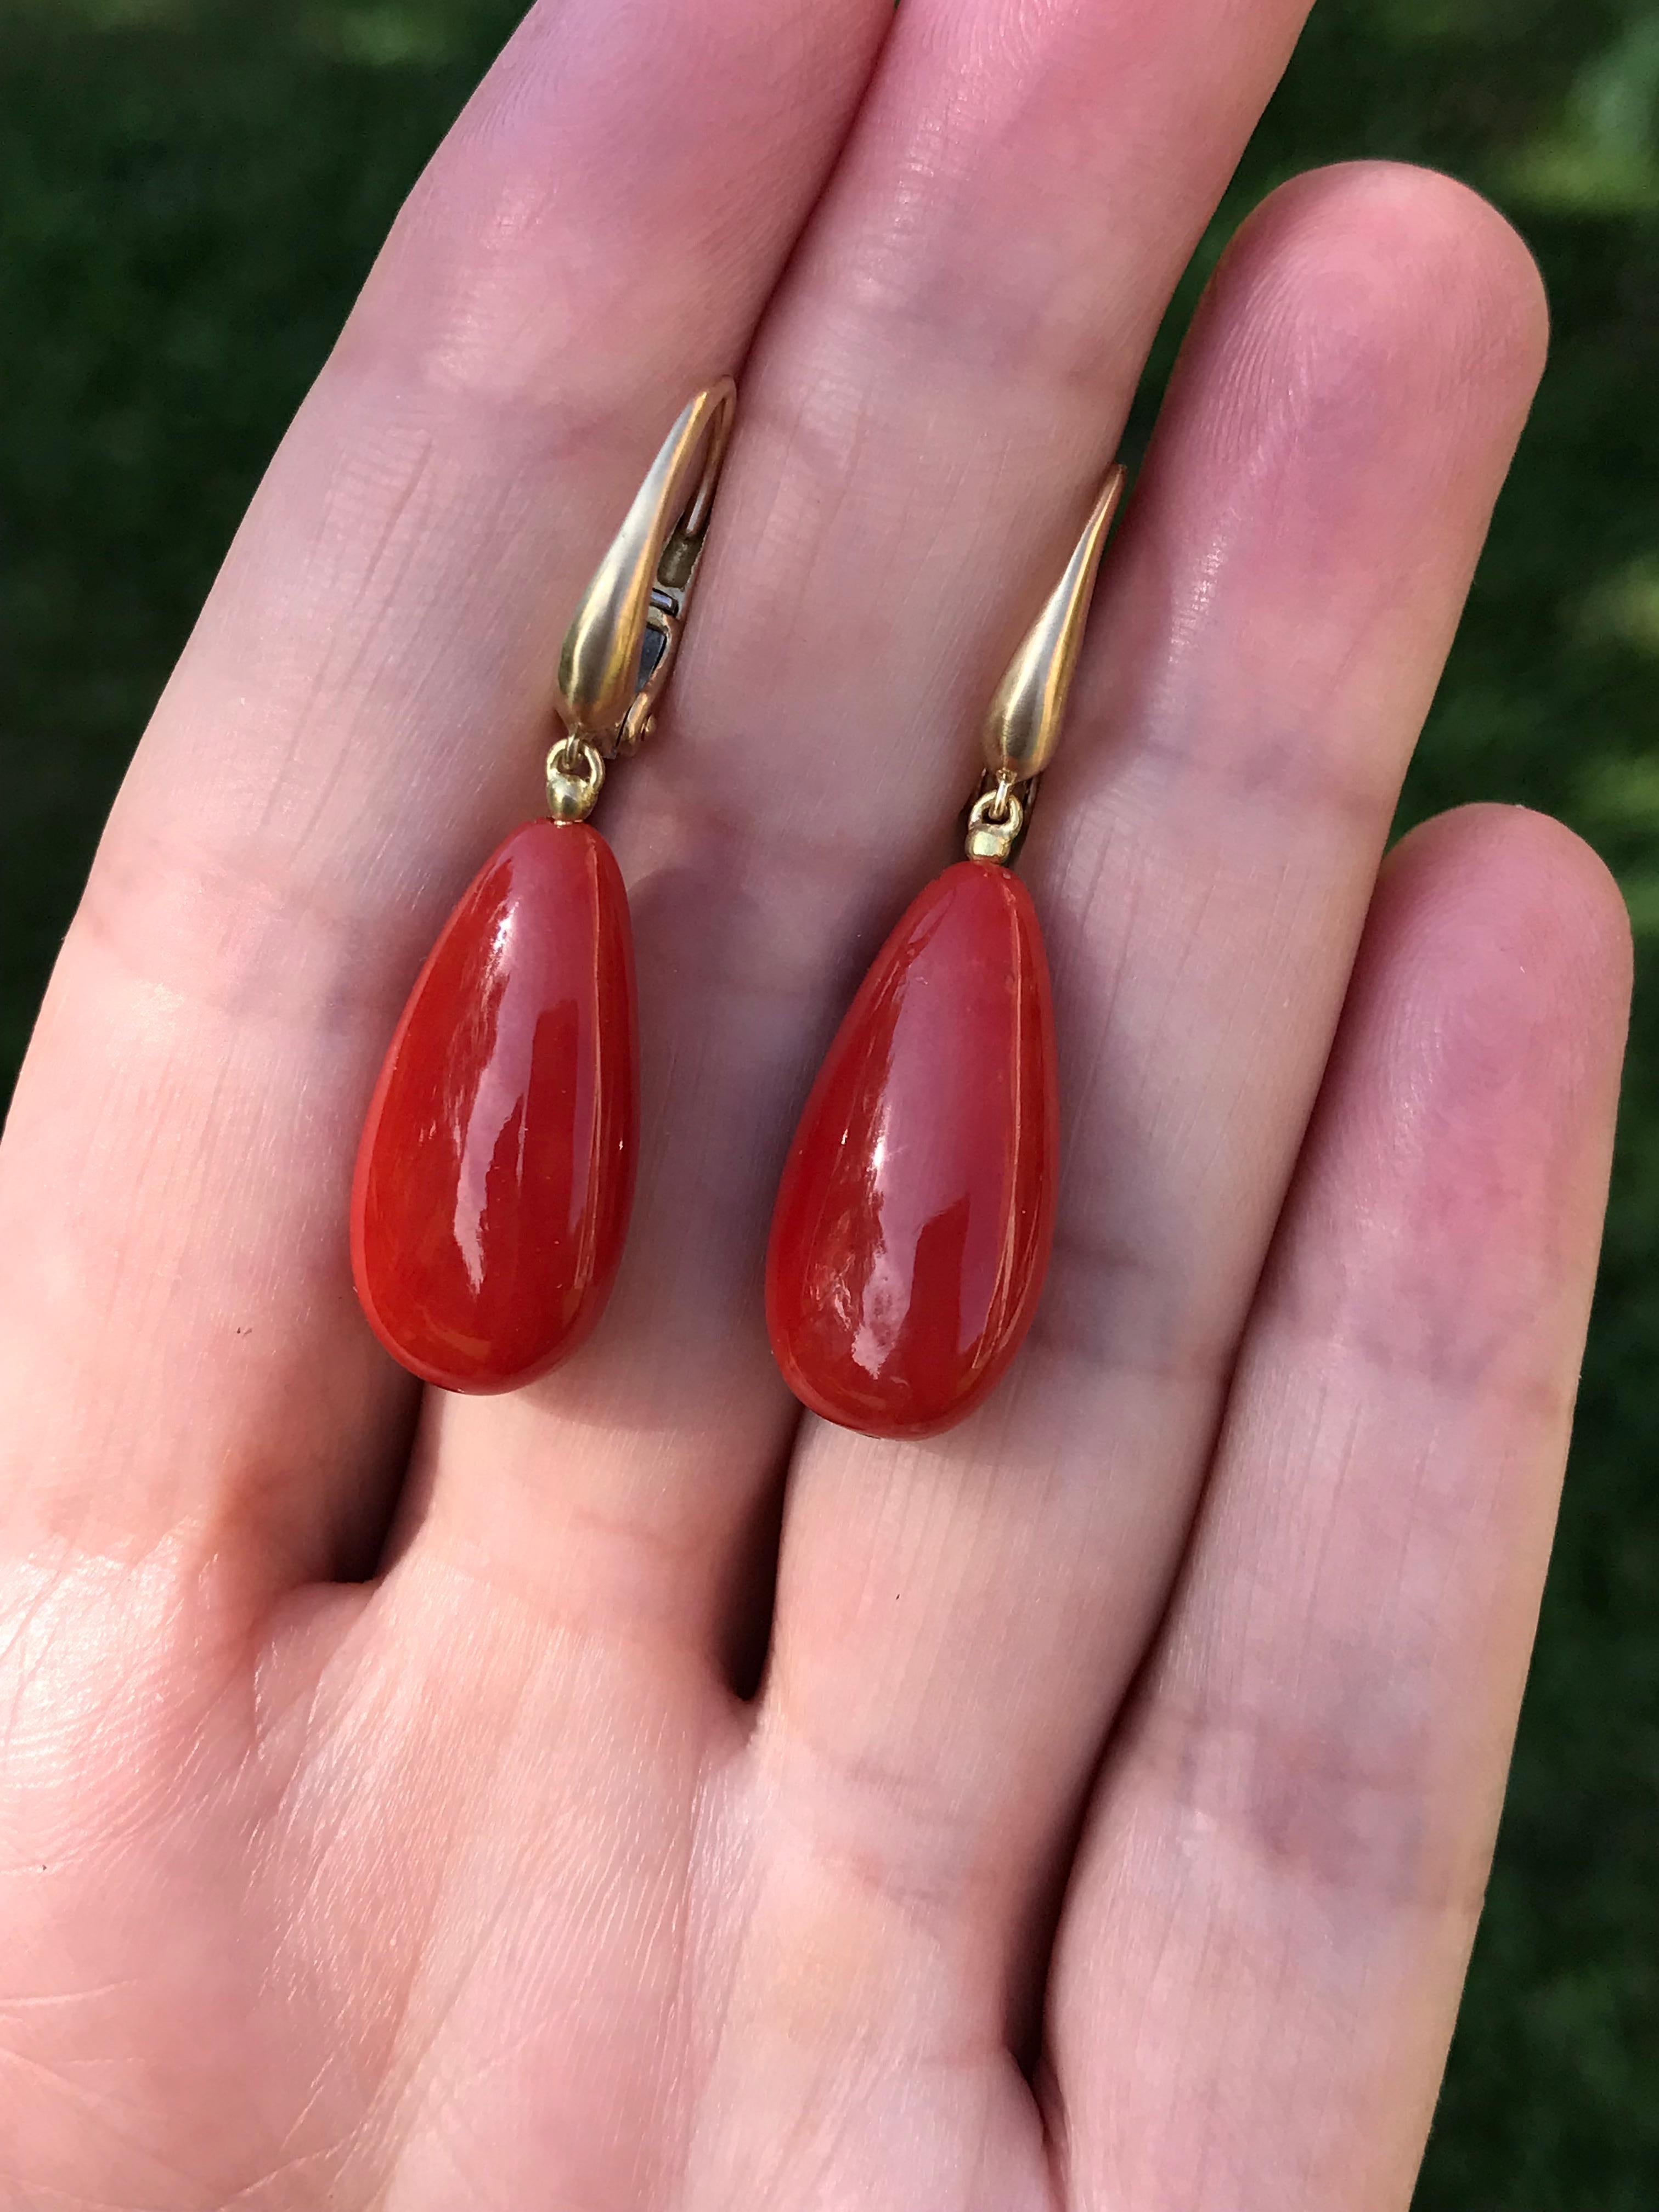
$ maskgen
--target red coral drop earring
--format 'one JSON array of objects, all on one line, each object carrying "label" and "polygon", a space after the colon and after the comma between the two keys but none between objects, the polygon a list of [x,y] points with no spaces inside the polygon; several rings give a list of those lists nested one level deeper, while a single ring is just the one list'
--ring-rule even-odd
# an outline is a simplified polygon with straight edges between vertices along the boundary
[{"label": "red coral drop earring", "polygon": [[631,1211],[639,1110],[634,955],[625,891],[610,846],[587,823],[611,762],[644,742],[674,661],[734,416],[736,392],[729,380],[696,395],[680,416],[580,607],[560,656],[558,708],[567,730],[547,757],[549,817],[522,825],[495,852],[461,900],[422,970],[393,1037],[366,1118],[352,1194],[350,1244],[357,1296],[382,1343],[413,1374],[452,1391],[499,1392],[527,1383],[574,1351],[599,1321],[616,1274]]},{"label": "red coral drop earring", "polygon": [[872,1436],[917,1438],[948,1430],[982,1402],[1006,1371],[1031,1324],[1053,1244],[1058,1161],[1057,1073],[1051,991],[1041,931],[1030,894],[1010,867],[1027,822],[1037,778],[1053,760],[1106,537],[1126,480],[1113,470],[1064,575],[999,687],[983,732],[988,775],[969,814],[966,858],[922,890],[877,957],[838,1031],[806,1105],[784,1172],[774,1216],[767,1271],[767,1317],[774,1353],[795,1395],[825,1419]]}]

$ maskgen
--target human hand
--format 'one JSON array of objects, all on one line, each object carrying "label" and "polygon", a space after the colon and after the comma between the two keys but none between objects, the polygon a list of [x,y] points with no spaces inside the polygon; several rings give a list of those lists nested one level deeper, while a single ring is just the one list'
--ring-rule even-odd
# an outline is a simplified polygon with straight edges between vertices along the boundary
[{"label": "human hand", "polygon": [[[1556,825],[1492,809],[1432,823],[1378,867],[1395,800],[1542,356],[1543,309],[1525,250],[1494,214],[1445,179],[1376,166],[1304,178],[1260,212],[1212,286],[1105,580],[1066,742],[1023,857],[1054,961],[1066,1131],[1060,1245],[1039,1325],[1007,1383],[954,1436],[899,1448],[799,1421],[766,1352],[759,1273],[775,1178],[810,1073],[881,930],[947,851],[980,708],[1105,469],[1152,331],[1297,33],[1297,0],[569,0],[537,11],[422,185],[263,490],[128,780],[53,984],[0,1156],[0,2204],[673,2212],[1403,2207],[1410,2196],[1479,1905],[1547,1552],[1599,1231],[1627,981],[1623,915],[1599,863]],[[641,987],[642,1183],[618,1293],[579,1359],[512,1399],[425,1399],[375,1346],[350,1295],[343,1224],[362,1108],[419,958],[493,840],[536,808],[557,641],[574,598],[686,394],[744,360],[740,425],[673,701],[648,753],[607,790],[603,824],[629,878]]]}]

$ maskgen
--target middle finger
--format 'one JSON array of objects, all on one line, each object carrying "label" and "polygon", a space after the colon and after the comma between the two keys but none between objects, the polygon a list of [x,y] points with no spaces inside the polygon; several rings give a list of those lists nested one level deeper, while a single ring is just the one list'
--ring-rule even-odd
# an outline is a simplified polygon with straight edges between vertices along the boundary
[{"label": "middle finger", "polygon": [[761,1318],[760,1264],[777,1170],[806,1076],[879,932],[947,844],[973,775],[972,724],[1101,476],[1167,299],[1293,46],[1307,0],[906,0],[853,139],[757,343],[702,595],[665,741],[616,799],[610,824],[635,891],[646,1115],[641,1181],[629,1256],[603,1335],[548,1385],[508,1399],[436,1405],[429,1538],[507,1550],[544,1579],[579,1546],[586,1581],[621,1533],[622,1574],[603,1573],[614,1603],[631,1603],[641,1553],[672,1562],[675,1598],[712,1632],[726,1607],[739,1536],[769,1493],[797,1412],[773,1370]]}]

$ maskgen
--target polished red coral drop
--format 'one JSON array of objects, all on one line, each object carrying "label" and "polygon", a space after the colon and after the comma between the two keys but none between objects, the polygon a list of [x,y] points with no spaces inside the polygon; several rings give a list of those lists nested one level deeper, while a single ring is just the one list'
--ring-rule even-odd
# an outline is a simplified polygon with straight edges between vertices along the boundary
[{"label": "polished red coral drop", "polygon": [[774,1352],[796,1395],[829,1419],[874,1436],[915,1437],[948,1429],[981,1402],[1001,1377],[1029,1328],[1045,1276],[1054,1232],[1058,1142],[1056,1069],[1051,992],[1041,933],[1029,893],[1017,877],[993,864],[964,861],[932,883],[906,913],[870,970],[831,1047],[799,1127],[778,1197],[767,1268],[768,1320]]},{"label": "polished red coral drop", "polygon": [[527,1382],[574,1350],[599,1320],[617,1271],[631,1206],[638,1118],[636,1018],[632,946],[625,892],[610,847],[586,824],[538,821],[521,827],[490,858],[452,915],[418,979],[391,1046],[366,1121],[353,1192],[351,1245],[357,1294],[376,1332],[398,1360],[425,1380],[454,1390],[492,1393]]}]

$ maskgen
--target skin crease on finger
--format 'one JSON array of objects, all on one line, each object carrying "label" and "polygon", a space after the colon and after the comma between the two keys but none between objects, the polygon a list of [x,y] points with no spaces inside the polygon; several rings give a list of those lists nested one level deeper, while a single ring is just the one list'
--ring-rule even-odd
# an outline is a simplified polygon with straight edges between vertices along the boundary
[{"label": "skin crease on finger", "polygon": [[[7,1235],[32,1186],[74,1192],[70,1249],[35,1226],[27,1288],[50,1322],[99,1292],[97,1357],[53,1371],[61,1399],[41,1413],[45,1332],[13,1312],[11,1388],[33,1388],[5,1510],[27,1543],[8,1555],[0,1634],[0,2206],[22,2212],[93,2201],[155,2212],[1053,2212],[1057,2187],[1037,2108],[1006,2044],[1010,1891],[1029,1878],[1034,1820],[987,1881],[942,1875],[926,1849],[994,1838],[988,1789],[1053,1731],[1085,1766],[1110,1717],[1097,1654],[1076,1644],[1059,1684],[1016,1638],[999,1649],[999,1676],[1040,1693],[1036,1719],[944,1662],[923,1637],[851,1654],[842,1695],[854,1714],[908,1698],[916,1741],[971,1754],[943,1812],[917,1766],[873,1759],[869,1796],[901,1844],[917,1843],[908,1882],[894,1857],[801,1803],[719,1680],[706,1634],[712,1581],[688,1601],[684,1584],[716,1561],[638,1538],[620,1545],[596,1507],[577,1534],[590,1540],[540,1553],[495,1487],[518,1440],[497,1430],[469,1465],[476,1540],[412,1547],[374,1589],[270,1590],[315,1563],[308,1514],[362,1482],[364,1441],[392,1401],[352,1351],[325,1254],[343,1203],[325,1162],[348,1145],[379,1038],[446,899],[494,829],[530,802],[538,718],[562,605],[695,356],[727,366],[756,301],[729,281],[750,270],[758,235],[781,259],[805,190],[785,152],[801,99],[842,72],[812,111],[818,155],[878,30],[811,43],[812,10],[711,14],[706,67],[649,76],[654,50],[634,52],[646,5],[612,7],[585,50],[632,96],[660,90],[617,179],[641,185],[612,245],[653,252],[665,187],[711,217],[611,365],[573,345],[586,311],[619,315],[608,261],[586,289],[590,227],[617,216],[581,202],[623,119],[586,109],[552,191],[523,174],[540,157],[580,44],[558,46],[575,3],[538,17],[503,93],[471,119],[453,162],[477,183],[449,200],[428,191],[234,557],[100,867],[103,902],[56,988]],[[1066,28],[1107,49],[1117,20],[1137,67],[1121,80],[1133,162],[1164,163],[1194,137],[1154,250],[1139,232],[1112,283],[1057,332],[1064,428],[1043,426],[1049,386],[1006,395],[1033,448],[990,456],[1018,498],[988,515],[980,481],[965,508],[1021,570],[1060,526],[1297,11],[1052,5],[977,11],[906,3],[915,72],[993,24],[1008,66]],[[1430,605],[1415,629],[1386,632],[1377,740],[1403,758],[1520,402],[1500,325],[1525,319],[1510,275],[1455,305],[1493,318],[1491,359],[1466,373],[1461,442],[1474,457],[1462,504],[1419,489]],[[817,720],[790,712],[763,651],[769,609],[714,597],[686,676],[720,648],[749,672],[745,691],[695,704],[663,757],[694,778],[698,732],[783,731],[816,770],[826,731],[873,726],[868,700],[813,701],[822,672],[793,670]],[[1123,2053],[1139,2051],[1141,1990],[1121,1978],[1109,2035],[1080,2011],[1065,2058],[1064,2135],[1076,2212],[1103,2212]],[[884,865],[908,866],[929,836],[946,740],[995,656],[984,604],[956,609],[961,634],[923,624],[956,670],[937,727],[903,725],[917,804],[893,804]],[[178,793],[198,782],[254,888],[118,925],[148,861],[180,828]],[[931,525],[836,601],[838,623],[908,570],[935,575],[949,538],[927,473],[886,478]],[[1118,1870],[1097,1857],[1061,1980],[1085,2007],[1105,2001],[1103,1944],[1132,1954],[1137,1929],[1087,1911]],[[732,89],[752,201],[691,193],[696,148]],[[1544,994],[1528,1065],[1596,1051],[1586,994]],[[1061,930],[1072,872],[1126,832],[1097,789],[1077,787],[1074,846],[1049,878]],[[1042,191],[1007,112],[970,119],[1030,196],[995,243],[1003,257],[1041,216]],[[1174,950],[1172,984],[1203,957],[1221,918],[1174,903],[1139,942]],[[672,1438],[641,1444],[635,1492],[686,1519]],[[1204,32],[1189,97],[1160,106],[1170,29]],[[989,1519],[985,1438],[957,1462],[939,1457],[966,1504]],[[431,284],[442,340],[401,362],[394,333]],[[1103,312],[1123,312],[1109,391],[1079,370]],[[1011,1584],[957,1587],[988,1609],[970,1624],[988,1653],[1011,1613]],[[1158,599],[1157,568],[1174,544],[1148,499],[1137,604]],[[520,1494],[558,1501],[570,1457],[522,1455]],[[1302,936],[1331,926],[1322,888],[1267,902]],[[809,1052],[816,1006],[773,1047],[778,1098]],[[260,1342],[291,1314],[281,1356],[239,1356],[231,1334],[256,1297]],[[826,923],[817,994],[828,1004],[854,936]],[[1491,1711],[1512,1701],[1514,1639],[1475,1686]],[[1438,1953],[1409,1991],[1437,2023],[1449,2002]],[[988,319],[979,337],[985,390],[1016,357]],[[112,1067],[89,1134],[70,1078]],[[1197,2207],[1174,2157],[1144,2200]],[[1088,150],[1086,85],[1073,79],[1070,155]],[[340,900],[374,971],[339,963]],[[1270,224],[1255,244],[1262,301],[1278,297]],[[1601,958],[1573,908],[1553,949]],[[937,210],[919,191],[904,204],[927,256]],[[1419,2039],[1390,2156],[1421,2101]],[[198,1412],[222,1366],[238,1381],[217,1419]],[[215,991],[183,988],[195,932]],[[1340,659],[1349,642],[1328,604],[1316,636]],[[115,1323],[129,1316],[131,1366],[112,1382]],[[1240,2039],[1269,2039],[1274,2015],[1241,2008]],[[198,1218],[246,1205],[206,1252]],[[1087,1007],[1080,928],[1070,952],[1073,1006]],[[1465,1810],[1475,1857],[1495,1784]],[[728,1449],[713,1471],[735,1487],[754,1468]],[[1202,365],[1190,387],[1190,432],[1202,444]],[[933,1529],[952,1535],[946,1483],[933,1489]],[[659,1339],[635,1338],[638,1362],[670,1366]],[[1587,1288],[1588,1247],[1569,1256],[1570,1292]],[[1414,332],[1419,356],[1446,331],[1431,315]]]}]

